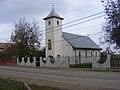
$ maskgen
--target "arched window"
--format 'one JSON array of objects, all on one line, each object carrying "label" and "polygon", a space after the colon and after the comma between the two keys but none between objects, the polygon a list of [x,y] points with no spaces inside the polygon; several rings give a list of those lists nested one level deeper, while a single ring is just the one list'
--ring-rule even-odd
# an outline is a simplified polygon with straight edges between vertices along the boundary
[{"label": "arched window", "polygon": [[97,51],[96,53],[96,58],[97,56]]},{"label": "arched window", "polygon": [[52,24],[50,23],[52,22],[48,21],[48,25]]},{"label": "arched window", "polygon": [[93,54],[91,51],[91,56],[92,58]]},{"label": "arched window", "polygon": [[79,50],[79,61],[81,58],[81,52]]},{"label": "arched window", "polygon": [[59,25],[59,21],[57,21],[57,25]]},{"label": "arched window", "polygon": [[86,49],[85,56],[87,59],[87,51]]},{"label": "arched window", "polygon": [[48,50],[52,50],[52,46],[51,39],[49,39],[48,42]]}]

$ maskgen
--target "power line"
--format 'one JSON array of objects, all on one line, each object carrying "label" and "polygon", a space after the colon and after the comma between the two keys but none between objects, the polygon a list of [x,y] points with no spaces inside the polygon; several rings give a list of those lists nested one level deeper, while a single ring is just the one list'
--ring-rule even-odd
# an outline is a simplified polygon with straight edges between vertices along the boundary
[{"label": "power line", "polygon": [[[73,21],[63,24],[64,25],[65,25],[75,22],[89,18],[103,13],[104,12],[100,12],[86,17],[84,17]],[[102,15],[91,19],[80,22],[72,25],[67,26],[61,29],[72,27],[86,22],[99,18],[105,15]],[[53,30],[55,31],[62,30],[60,29],[55,29],[57,30]],[[53,32],[51,31],[47,32],[45,33],[48,33]],[[3,38],[6,39],[11,39],[9,38]],[[2,39],[0,39],[0,40],[4,40]],[[55,28],[54,26],[53,28]],[[57,27],[58,27],[58,26],[57,25]],[[59,27],[60,27],[60,26],[59,25]],[[43,29],[43,31],[44,31],[44,30]]]},{"label": "power line", "polygon": [[87,34],[87,36],[91,36],[100,34],[101,33],[103,32],[102,31],[92,34]]},{"label": "power line", "polygon": [[[87,20],[63,28],[64,29],[64,28],[69,28],[69,27],[72,27],[82,23],[81,24],[104,16],[104,15],[99,16],[91,19]],[[56,29],[56,30],[54,30],[54,31],[61,30],[61,29]],[[7,39],[10,39],[10,38],[7,38]],[[59,41],[56,41],[56,42],[59,42]],[[51,31],[52,33],[53,31]],[[50,30],[49,33],[50,33]],[[47,33],[48,33],[48,32]],[[1,39],[0,40],[1,40]],[[60,40],[61,41],[61,40]]]},{"label": "power line", "polygon": [[[46,30],[50,30],[50,29],[58,28],[58,27],[64,26],[64,25],[71,24],[71,23],[77,22],[77,21],[84,20],[84,19],[90,18],[90,17],[96,16],[96,15],[102,14],[103,12],[100,12],[95,14],[78,19],[58,26],[55,26],[55,27],[49,28],[45,30],[42,30],[40,32],[46,31],[45,33],[50,33],[50,32],[53,32],[53,31],[46,31]],[[64,28],[69,28],[69,27],[75,26],[82,23],[84,23],[88,21],[90,21],[99,18],[105,15],[101,15],[101,16],[96,17],[89,20],[84,21],[72,25],[70,25],[63,28],[62,28],[63,30]],[[62,30],[60,28],[55,30],[54,31]]]},{"label": "power line", "polygon": [[[82,9],[79,8],[78,10],[74,10],[74,12],[72,12],[70,14],[66,14],[63,16],[67,16],[72,15],[78,13],[82,13],[87,11],[91,11],[91,10],[96,9],[101,6],[95,6],[97,7],[86,9],[81,11],[80,10]],[[81,12],[75,12],[76,11],[80,11]]]},{"label": "power line", "polygon": [[[77,19],[58,26],[55,26],[56,27],[48,28],[48,29],[46,29],[46,30],[50,30],[50,29],[58,28],[65,25],[68,25],[68,24],[74,23],[84,19],[83,20],[88,18],[93,17],[103,13],[103,11],[98,13],[81,18],[80,19]],[[43,29],[38,32],[44,32],[45,30]],[[48,31],[46,33],[49,33],[50,31]],[[58,29],[54,31],[57,31]],[[74,26],[72,25],[72,26]],[[61,30],[59,29],[59,30]],[[68,26],[67,26],[68,27]],[[66,27],[65,27],[66,28]]]},{"label": "power line", "polygon": [[75,22],[89,18],[103,13],[103,11],[92,15],[91,15],[78,19],[71,21],[62,25],[62,26]]},{"label": "power line", "polygon": [[[74,29],[74,31],[83,29],[90,28],[97,28],[94,26],[98,26],[102,24],[95,24],[97,25],[92,25],[84,27],[82,27]],[[43,34],[45,34],[44,32]]]},{"label": "power line", "polygon": [[[86,22],[91,21],[98,18],[105,16],[103,15],[96,17],[91,19],[80,22],[72,25],[67,26],[62,28],[63,29],[75,26]],[[60,28],[53,31],[49,31],[44,33],[50,33],[55,31],[62,30]]]},{"label": "power line", "polygon": [[[76,8],[69,8],[67,11],[67,12],[71,12],[67,14],[64,14],[65,16],[70,15],[77,11],[81,11],[78,13],[81,13],[95,9],[99,8],[100,7],[102,6],[96,5],[94,7],[85,9],[81,9],[81,7],[80,6]],[[61,8],[63,13],[65,12],[66,13],[66,9],[65,11],[63,8]]]},{"label": "power line", "polygon": [[93,25],[82,27],[74,29],[75,30],[88,28],[93,28],[93,27],[101,25],[102,24],[97,24]]}]

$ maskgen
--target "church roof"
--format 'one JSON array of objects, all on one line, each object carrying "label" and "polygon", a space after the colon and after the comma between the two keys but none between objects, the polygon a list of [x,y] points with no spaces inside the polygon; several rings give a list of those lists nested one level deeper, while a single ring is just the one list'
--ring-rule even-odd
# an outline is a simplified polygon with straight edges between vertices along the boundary
[{"label": "church roof", "polygon": [[47,17],[43,18],[43,20],[44,20],[55,17],[56,18],[58,18],[62,20],[65,18],[60,17],[57,13],[54,8],[54,5],[51,11]]},{"label": "church roof", "polygon": [[64,32],[63,33],[62,35],[63,37],[73,48],[80,49],[94,49],[101,50],[101,48],[92,40],[88,37],[86,36],[78,35]]}]

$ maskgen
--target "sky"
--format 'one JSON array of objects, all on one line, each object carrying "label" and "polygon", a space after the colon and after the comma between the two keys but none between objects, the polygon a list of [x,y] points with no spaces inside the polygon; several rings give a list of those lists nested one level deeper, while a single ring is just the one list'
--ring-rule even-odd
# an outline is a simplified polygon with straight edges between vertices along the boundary
[{"label": "sky", "polygon": [[[100,12],[104,11],[104,8],[101,2],[101,0],[0,0],[0,42],[9,42],[10,38],[14,28],[14,24],[18,22],[20,18],[24,18],[27,20],[25,21],[31,22],[34,20],[38,21],[39,22],[40,30],[44,30],[44,26],[45,27],[43,18],[47,16],[50,12],[52,8],[52,6],[53,4],[56,11],[60,16],[64,18],[63,24],[76,20],[92,15]],[[98,44],[96,45],[100,45],[99,36],[101,34],[102,26],[105,21],[104,16],[90,21],[88,20],[96,17],[92,17],[87,19],[80,20],[77,22],[73,22],[75,23],[68,24],[68,26],[71,25],[78,23],[81,23],[74,26],[67,28],[63,28],[63,31],[66,32],[77,34],[81,35],[88,36],[95,42]],[[105,47],[103,45],[99,47]],[[102,15],[105,13],[101,14]],[[99,14],[98,16],[100,16]],[[65,27],[64,25],[63,27]]]}]

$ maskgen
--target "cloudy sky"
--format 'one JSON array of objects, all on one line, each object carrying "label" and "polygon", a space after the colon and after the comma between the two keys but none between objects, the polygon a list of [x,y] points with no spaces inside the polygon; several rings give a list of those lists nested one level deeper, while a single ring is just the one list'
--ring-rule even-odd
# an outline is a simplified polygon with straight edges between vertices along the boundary
[{"label": "cloudy sky", "polygon": [[[56,12],[62,17],[64,18],[63,24],[85,17],[104,11],[104,7],[102,5],[101,0],[0,0],[0,42],[9,42],[11,34],[11,31],[12,33],[14,27],[14,23],[18,22],[19,18],[26,18],[27,21],[31,22],[34,20],[35,20],[39,21],[40,25],[40,29],[43,30],[44,28],[44,23],[43,18],[47,16],[51,10],[53,4],[55,7]],[[68,25],[79,23],[81,24],[76,25],[72,27],[66,28],[63,29],[64,32],[68,32],[87,36],[87,35],[99,45],[99,41],[98,38],[100,34],[99,32],[101,31],[102,25],[105,22],[104,17],[98,18],[91,21],[88,21],[88,20],[99,16],[104,14],[99,14],[101,15],[96,16],[86,19],[80,20],[77,22],[75,22]],[[82,22],[84,22],[84,23],[80,23]],[[67,26],[62,26],[65,27]]]}]

